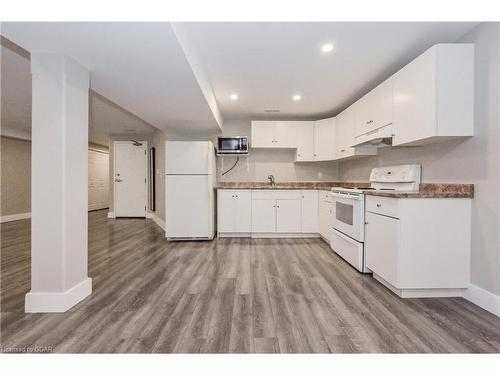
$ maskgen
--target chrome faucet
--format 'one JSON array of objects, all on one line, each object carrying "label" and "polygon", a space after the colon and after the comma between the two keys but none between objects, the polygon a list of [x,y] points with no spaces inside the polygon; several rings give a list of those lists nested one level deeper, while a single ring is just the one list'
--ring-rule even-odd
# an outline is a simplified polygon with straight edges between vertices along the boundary
[{"label": "chrome faucet", "polygon": [[275,185],[275,179],[273,175],[268,175],[268,178],[270,182],[272,187],[276,186]]}]

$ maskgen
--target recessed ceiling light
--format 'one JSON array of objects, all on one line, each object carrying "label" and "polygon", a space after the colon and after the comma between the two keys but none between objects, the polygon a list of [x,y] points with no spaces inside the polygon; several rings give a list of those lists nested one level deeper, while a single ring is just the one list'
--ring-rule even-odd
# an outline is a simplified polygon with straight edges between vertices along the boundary
[{"label": "recessed ceiling light", "polygon": [[331,52],[333,49],[333,44],[329,43],[325,43],[327,44],[323,44],[321,48],[322,52],[327,53]]},{"label": "recessed ceiling light", "polygon": [[300,95],[294,95],[293,98],[294,101],[298,101],[302,99],[302,96]]},{"label": "recessed ceiling light", "polygon": [[231,94],[230,97],[231,100],[237,100],[238,99],[238,95],[236,94]]}]

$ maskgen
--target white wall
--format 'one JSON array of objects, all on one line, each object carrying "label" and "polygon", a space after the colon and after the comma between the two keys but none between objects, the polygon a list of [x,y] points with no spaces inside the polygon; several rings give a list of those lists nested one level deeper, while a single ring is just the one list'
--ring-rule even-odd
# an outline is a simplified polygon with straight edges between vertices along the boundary
[{"label": "white wall", "polygon": [[381,149],[378,156],[352,161],[342,162],[339,167],[340,180],[367,180],[372,167],[411,163],[422,163],[423,181],[428,182],[459,182],[475,184],[475,194],[472,212],[472,260],[471,271],[472,283],[500,296],[500,221],[499,217],[500,207],[500,120],[499,112],[500,98],[500,27],[498,23],[483,23],[462,38],[460,42],[471,42],[475,44],[475,137],[417,148]]},{"label": "white wall", "polygon": [[[294,163],[295,155],[295,150],[280,150],[250,149],[250,154],[248,157],[248,166],[246,157],[241,157],[237,166],[230,172],[222,177],[221,174],[222,158],[218,157],[217,159],[218,181],[267,181],[267,176],[271,174],[275,176],[277,182],[290,181],[334,181],[338,179],[338,163],[334,162],[326,162]],[[251,124],[250,120],[225,120],[223,136],[236,135],[245,135],[251,138]],[[227,170],[235,162],[235,157],[224,157],[224,170]]]}]

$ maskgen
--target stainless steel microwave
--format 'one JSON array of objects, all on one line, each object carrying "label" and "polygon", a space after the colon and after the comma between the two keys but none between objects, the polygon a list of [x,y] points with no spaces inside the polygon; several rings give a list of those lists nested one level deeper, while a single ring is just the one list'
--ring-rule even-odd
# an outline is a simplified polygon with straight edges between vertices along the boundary
[{"label": "stainless steel microwave", "polygon": [[217,148],[217,154],[248,154],[248,137],[244,136],[228,136],[226,137],[222,136],[218,137]]}]

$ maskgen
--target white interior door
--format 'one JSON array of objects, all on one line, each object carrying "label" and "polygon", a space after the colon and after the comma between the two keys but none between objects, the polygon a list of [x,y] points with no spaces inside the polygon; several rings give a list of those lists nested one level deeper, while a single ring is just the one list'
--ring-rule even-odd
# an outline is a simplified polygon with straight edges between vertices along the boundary
[{"label": "white interior door", "polygon": [[109,207],[109,200],[108,196],[109,192],[109,154],[103,151],[89,150],[88,157],[88,175],[89,181],[88,206],[88,210],[96,210]]},{"label": "white interior door", "polygon": [[132,142],[123,142],[114,142],[114,205],[115,217],[146,217],[147,195],[147,142],[140,142],[140,145],[136,145]]}]

